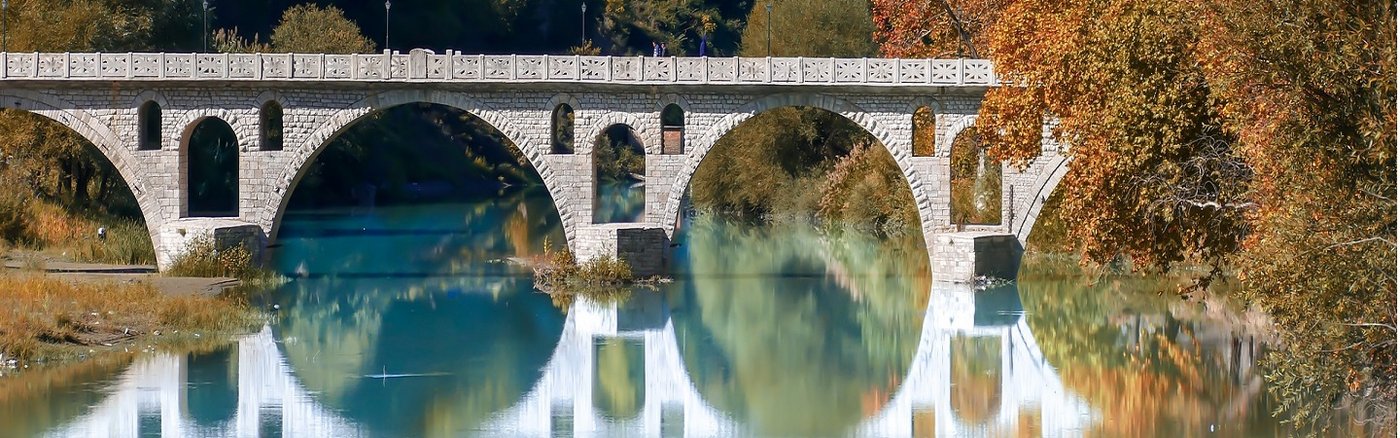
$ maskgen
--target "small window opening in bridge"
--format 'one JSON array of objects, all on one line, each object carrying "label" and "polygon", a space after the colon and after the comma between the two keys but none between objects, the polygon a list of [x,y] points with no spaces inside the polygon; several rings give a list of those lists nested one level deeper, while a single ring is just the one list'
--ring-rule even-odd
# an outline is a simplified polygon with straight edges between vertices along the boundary
[{"label": "small window opening in bridge", "polygon": [[604,129],[596,140],[593,154],[595,183],[594,223],[639,222],[645,213],[646,152],[644,147],[633,128],[624,124],[616,124]]},{"label": "small window opening in bridge", "polygon": [[662,127],[662,153],[676,155],[684,154],[684,142],[685,114],[683,109],[678,105],[673,103],[668,105],[663,109],[661,117]]},{"label": "small window opening in bridge", "polygon": [[556,154],[570,154],[574,153],[574,148],[575,116],[573,108],[567,104],[560,104],[554,110],[552,115],[551,130],[551,138],[552,140],[551,153]]},{"label": "small window opening in bridge", "polygon": [[951,202],[951,218],[954,225],[971,224],[1000,224],[1002,217],[1002,179],[1001,164],[988,155],[987,148],[975,126],[965,129],[954,138],[950,152]]},{"label": "small window opening in bridge", "polygon": [[211,116],[200,121],[189,131],[182,156],[182,167],[185,172],[186,216],[199,217],[232,217],[238,215],[239,154],[237,137],[232,128],[224,121]]},{"label": "small window opening in bridge", "polygon": [[929,106],[919,106],[913,114],[912,128],[913,136],[913,155],[917,157],[930,157],[935,155],[935,123],[936,119],[932,110]]},{"label": "small window opening in bridge", "polygon": [[645,343],[639,339],[609,338],[595,338],[594,355],[593,402],[599,413],[609,420],[627,420],[639,417],[645,402]]},{"label": "small window opening in bridge", "polygon": [[951,373],[950,406],[956,418],[967,425],[983,425],[995,420],[1001,403],[1002,387],[1002,363],[1000,338],[991,336],[958,336],[951,339]]},{"label": "small window opening in bridge", "polygon": [[138,117],[139,121],[139,129],[138,148],[142,150],[157,150],[161,148],[161,143],[162,111],[160,105],[153,101],[146,101],[139,109]]},{"label": "small window opening in bridge", "polygon": [[279,151],[283,149],[283,110],[281,105],[275,101],[268,101],[262,107],[260,111],[260,150],[267,151]]}]

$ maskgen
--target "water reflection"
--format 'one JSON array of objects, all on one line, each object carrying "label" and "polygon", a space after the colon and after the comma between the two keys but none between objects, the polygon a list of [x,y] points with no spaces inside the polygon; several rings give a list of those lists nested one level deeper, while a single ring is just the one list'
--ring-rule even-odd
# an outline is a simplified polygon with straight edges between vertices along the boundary
[{"label": "water reflection", "polygon": [[628,181],[621,181],[617,182],[598,182],[594,215],[594,223],[640,222],[643,218],[645,203],[645,185]]},{"label": "water reflection", "polygon": [[537,252],[545,238],[560,239],[557,218],[544,195],[524,195],[513,200],[353,212],[290,214],[277,266],[298,279],[271,294],[281,309],[268,328],[221,351],[143,356],[132,363],[72,377],[83,391],[57,390],[22,396],[0,391],[0,419],[23,434],[63,435],[368,436],[748,435],[773,436],[1192,435],[1223,427],[1237,435],[1273,432],[1251,359],[1257,351],[1237,323],[1142,291],[1156,286],[1119,281],[1095,286],[1069,280],[1035,280],[987,291],[930,281],[926,254],[917,238],[885,241],[850,233],[821,233],[806,227],[748,227],[707,220],[690,222],[676,254],[676,282],[614,303],[582,298],[561,309],[533,289],[526,270],[498,260]]}]

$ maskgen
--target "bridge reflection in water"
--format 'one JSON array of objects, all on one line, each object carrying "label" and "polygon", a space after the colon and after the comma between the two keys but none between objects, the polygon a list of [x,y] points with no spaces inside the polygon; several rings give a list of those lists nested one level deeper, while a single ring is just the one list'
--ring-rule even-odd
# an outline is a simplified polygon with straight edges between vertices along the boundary
[{"label": "bridge reflection in water", "polygon": [[[1064,389],[1055,369],[1045,360],[1026,321],[1015,286],[977,292],[964,285],[935,283],[930,294],[917,351],[909,370],[892,399],[850,433],[865,436],[971,436],[1030,430],[1042,436],[1078,435],[1096,419],[1085,401]],[[559,341],[540,378],[520,402],[491,416],[479,429],[481,434],[509,436],[592,435],[696,436],[745,435],[753,432],[703,399],[685,368],[668,305],[661,294],[643,293],[620,305],[580,298],[572,303]],[[190,380],[192,355],[158,354],[140,359],[119,378],[110,395],[89,412],[50,434],[66,436],[131,436],[159,434],[165,436],[361,436],[369,433],[337,410],[326,407],[296,379],[270,327],[239,341],[228,362],[236,364],[236,405],[221,422],[197,421],[190,411],[192,392],[210,390]],[[612,416],[598,401],[608,396],[599,392],[599,351],[614,340],[642,349],[641,400],[638,412]],[[991,407],[976,421],[954,399],[978,384],[967,380],[967,374],[991,379]]]}]

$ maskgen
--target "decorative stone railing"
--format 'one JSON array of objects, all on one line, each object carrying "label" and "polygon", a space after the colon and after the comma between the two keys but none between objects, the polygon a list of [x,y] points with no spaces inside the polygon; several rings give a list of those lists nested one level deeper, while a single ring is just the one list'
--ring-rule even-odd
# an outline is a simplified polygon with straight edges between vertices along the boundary
[{"label": "decorative stone railing", "polygon": [[733,84],[737,85],[992,86],[998,82],[991,61],[974,59],[784,58],[632,57],[527,55],[467,55],[450,51],[443,55],[417,49],[409,53],[355,54],[92,53],[0,53],[5,68],[0,69],[0,81],[35,80],[154,81],[160,80],[213,81],[500,82],[566,82],[640,84]]}]

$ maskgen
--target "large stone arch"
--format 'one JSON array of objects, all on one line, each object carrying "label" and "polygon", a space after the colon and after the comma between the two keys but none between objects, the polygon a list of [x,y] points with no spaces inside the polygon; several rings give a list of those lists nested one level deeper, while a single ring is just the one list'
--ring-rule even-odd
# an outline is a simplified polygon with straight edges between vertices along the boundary
[{"label": "large stone arch", "polygon": [[[501,110],[465,94],[441,91],[405,90],[390,90],[372,94],[335,112],[321,123],[305,138],[295,139],[294,148],[289,147],[290,157],[281,167],[281,171],[273,170],[273,196],[279,201],[275,204],[268,203],[256,217],[256,222],[266,230],[270,242],[276,239],[292,191],[305,175],[310,166],[331,141],[368,116],[393,107],[417,103],[428,103],[451,107],[468,113],[481,119],[504,135],[526,158],[542,179],[559,215],[565,218],[570,217],[567,208],[571,204],[559,178],[564,177],[552,172],[543,156],[549,150],[548,137],[538,138],[526,135],[516,116],[518,111]],[[572,240],[575,224],[567,220],[562,220],[566,239]],[[545,114],[550,110],[539,110]]]},{"label": "large stone arch", "polygon": [[[1024,195],[1029,197],[1024,201],[1013,201],[1012,211],[1016,215],[1011,218],[1010,231],[1015,235],[1024,248],[1028,242],[1029,236],[1045,204],[1068,172],[1073,158],[1067,155],[1059,154],[1050,155],[1046,154],[1036,159],[1034,166],[1037,170],[1032,184]],[[1024,196],[1018,193],[1011,196],[1017,197]]]},{"label": "large stone arch", "polygon": [[[786,94],[762,97],[742,105],[722,117],[707,130],[687,153],[687,157],[672,183],[665,202],[665,210],[661,219],[663,224],[679,224],[678,217],[684,195],[695,172],[718,140],[743,122],[756,115],[776,108],[802,106],[823,109],[840,115],[862,127],[879,141],[896,162],[914,198],[926,240],[936,223],[931,201],[924,187],[931,183],[915,170],[911,148],[894,146],[910,141],[910,137],[896,137],[896,128],[849,101],[834,96],[815,94]],[[899,118],[907,122],[911,120],[912,114]],[[675,228],[667,226],[667,233],[675,233]]]},{"label": "large stone arch", "polygon": [[[128,148],[123,146],[123,137],[107,123],[87,111],[68,101],[48,95],[19,89],[0,90],[0,109],[15,109],[29,112],[54,121],[72,130],[91,143],[113,165],[122,181],[131,191],[136,199],[153,246],[159,254],[161,247],[160,228],[163,223],[170,219],[169,206],[159,200],[159,190],[148,190],[143,183],[150,173],[147,167],[135,164],[138,158],[133,156],[135,147]],[[133,113],[137,111],[138,103],[129,110]]]}]

